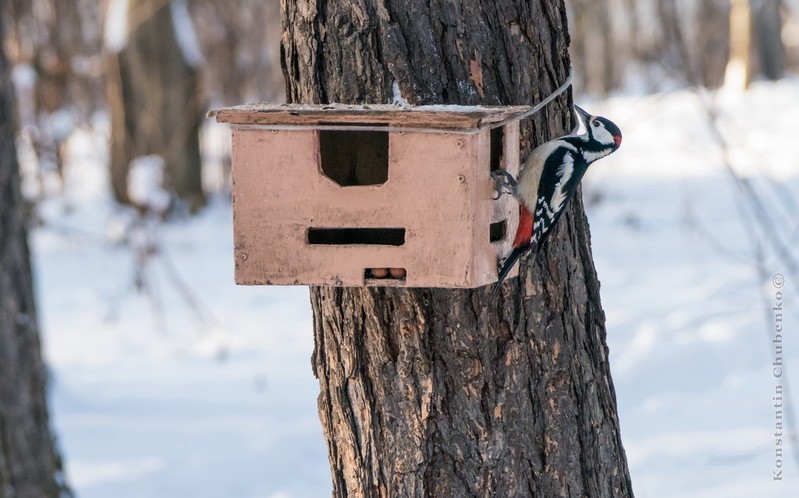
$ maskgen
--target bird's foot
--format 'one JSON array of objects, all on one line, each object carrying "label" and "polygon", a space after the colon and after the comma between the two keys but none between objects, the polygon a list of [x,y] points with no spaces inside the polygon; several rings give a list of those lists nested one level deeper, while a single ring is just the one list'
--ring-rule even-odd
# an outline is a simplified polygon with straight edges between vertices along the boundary
[{"label": "bird's foot", "polygon": [[503,194],[513,194],[516,185],[516,181],[510,173],[502,169],[498,169],[491,172],[490,174],[494,182],[495,189],[497,193],[496,197],[492,197],[493,200],[498,200]]}]

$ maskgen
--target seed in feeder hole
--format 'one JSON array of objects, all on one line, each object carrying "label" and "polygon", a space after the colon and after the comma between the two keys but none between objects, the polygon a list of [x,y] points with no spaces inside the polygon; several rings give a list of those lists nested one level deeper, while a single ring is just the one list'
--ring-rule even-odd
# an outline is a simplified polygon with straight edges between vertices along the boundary
[{"label": "seed in feeder hole", "polygon": [[389,272],[390,272],[392,278],[399,279],[405,278],[406,274],[406,270],[403,268],[389,268]]},{"label": "seed in feeder hole", "polygon": [[371,271],[372,276],[379,279],[386,278],[388,275],[388,269],[386,268],[372,268]]}]

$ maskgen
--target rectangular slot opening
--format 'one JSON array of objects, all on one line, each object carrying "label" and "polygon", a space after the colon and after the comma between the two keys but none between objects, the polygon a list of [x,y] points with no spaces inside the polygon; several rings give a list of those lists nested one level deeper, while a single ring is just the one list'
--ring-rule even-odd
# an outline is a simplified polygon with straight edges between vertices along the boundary
[{"label": "rectangular slot opening", "polygon": [[364,280],[405,280],[407,273],[406,268],[395,268],[383,267],[381,268],[368,268],[364,270]]},{"label": "rectangular slot opening", "polygon": [[309,228],[307,231],[307,238],[308,244],[315,245],[379,245],[400,246],[405,243],[405,228]]},{"label": "rectangular slot opening", "polygon": [[490,130],[490,170],[493,171],[500,169],[503,155],[504,141],[504,126],[500,126]]},{"label": "rectangular slot opening", "polygon": [[507,220],[502,220],[502,221],[491,223],[489,233],[490,238],[490,242],[499,242],[505,239],[507,230]]},{"label": "rectangular slot opening", "polygon": [[376,131],[357,131],[319,130],[320,150],[320,166],[323,174],[341,186],[379,185],[385,183],[388,178],[388,166],[389,136],[388,132]]}]

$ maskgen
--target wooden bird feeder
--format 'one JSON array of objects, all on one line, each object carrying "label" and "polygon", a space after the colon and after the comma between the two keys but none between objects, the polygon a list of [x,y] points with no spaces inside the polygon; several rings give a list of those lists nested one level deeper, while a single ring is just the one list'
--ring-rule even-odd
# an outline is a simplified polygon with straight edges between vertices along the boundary
[{"label": "wooden bird feeder", "polygon": [[[256,104],[213,110],[218,122],[231,124],[235,261],[235,282],[246,285],[309,285],[473,288],[497,282],[497,258],[508,253],[518,218],[518,205],[509,195],[493,201],[495,191],[490,172],[500,167],[517,176],[519,165],[519,118],[529,107],[399,106],[291,105]],[[389,268],[400,269],[401,278],[375,278]]]}]

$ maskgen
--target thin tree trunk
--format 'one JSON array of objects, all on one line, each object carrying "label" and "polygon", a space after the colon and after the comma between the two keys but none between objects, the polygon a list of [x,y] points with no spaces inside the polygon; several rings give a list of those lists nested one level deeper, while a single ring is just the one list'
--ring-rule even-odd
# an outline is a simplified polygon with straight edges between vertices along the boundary
[{"label": "thin tree trunk", "polygon": [[[624,497],[633,495],[620,435],[597,279],[591,256],[588,228],[580,199],[576,200],[535,263],[524,262],[520,278],[508,283],[497,297],[487,287],[472,290],[320,287],[311,289],[315,334],[314,371],[320,382],[319,412],[327,440],[335,497],[488,497],[565,496]],[[391,102],[393,81],[397,81],[404,97],[415,104],[527,104],[541,100],[566,79],[569,65],[565,10],[562,0],[480,0],[468,4],[419,0],[283,0],[282,56],[289,102],[316,103],[332,102],[355,103]],[[564,95],[522,128],[523,151],[571,128],[570,96]],[[458,233],[435,244],[458,244]]]},{"label": "thin tree trunk", "polygon": [[[45,394],[45,370],[41,355],[32,282],[25,213],[19,187],[19,171],[16,157],[9,69],[5,56],[0,49],[0,497],[38,498],[59,496],[61,489],[60,462],[50,430]],[[0,41],[3,31],[0,24]]]},{"label": "thin tree trunk", "polygon": [[750,0],[732,0],[730,14],[730,57],[725,72],[724,85],[729,88],[743,90],[749,87],[752,78],[751,49],[751,36],[752,28]]},{"label": "thin tree trunk", "polygon": [[665,63],[675,72],[679,71],[689,84],[696,85],[702,84],[695,66],[697,62],[691,55],[681,21],[685,10],[673,0],[657,0],[657,9],[663,38],[661,51],[666,57]]},{"label": "thin tree trunk", "polygon": [[729,0],[707,0],[699,2],[697,15],[698,19],[694,31],[696,46],[703,48],[694,52],[698,61],[700,82],[704,86],[710,88],[719,88],[723,82],[726,63],[729,59],[729,16],[730,4]]},{"label": "thin tree trunk", "polygon": [[573,29],[571,33],[572,43],[572,62],[581,77],[577,81],[582,84],[583,90],[599,95],[604,95],[613,90],[616,86],[617,51],[614,50],[614,33],[611,21],[611,6],[608,0],[576,0],[569,3],[571,8],[570,12]]},{"label": "thin tree trunk", "polygon": [[781,16],[782,0],[754,0],[752,8],[754,16],[757,52],[760,71],[768,79],[775,80],[783,77],[784,67],[785,47],[782,40],[782,20]]}]

